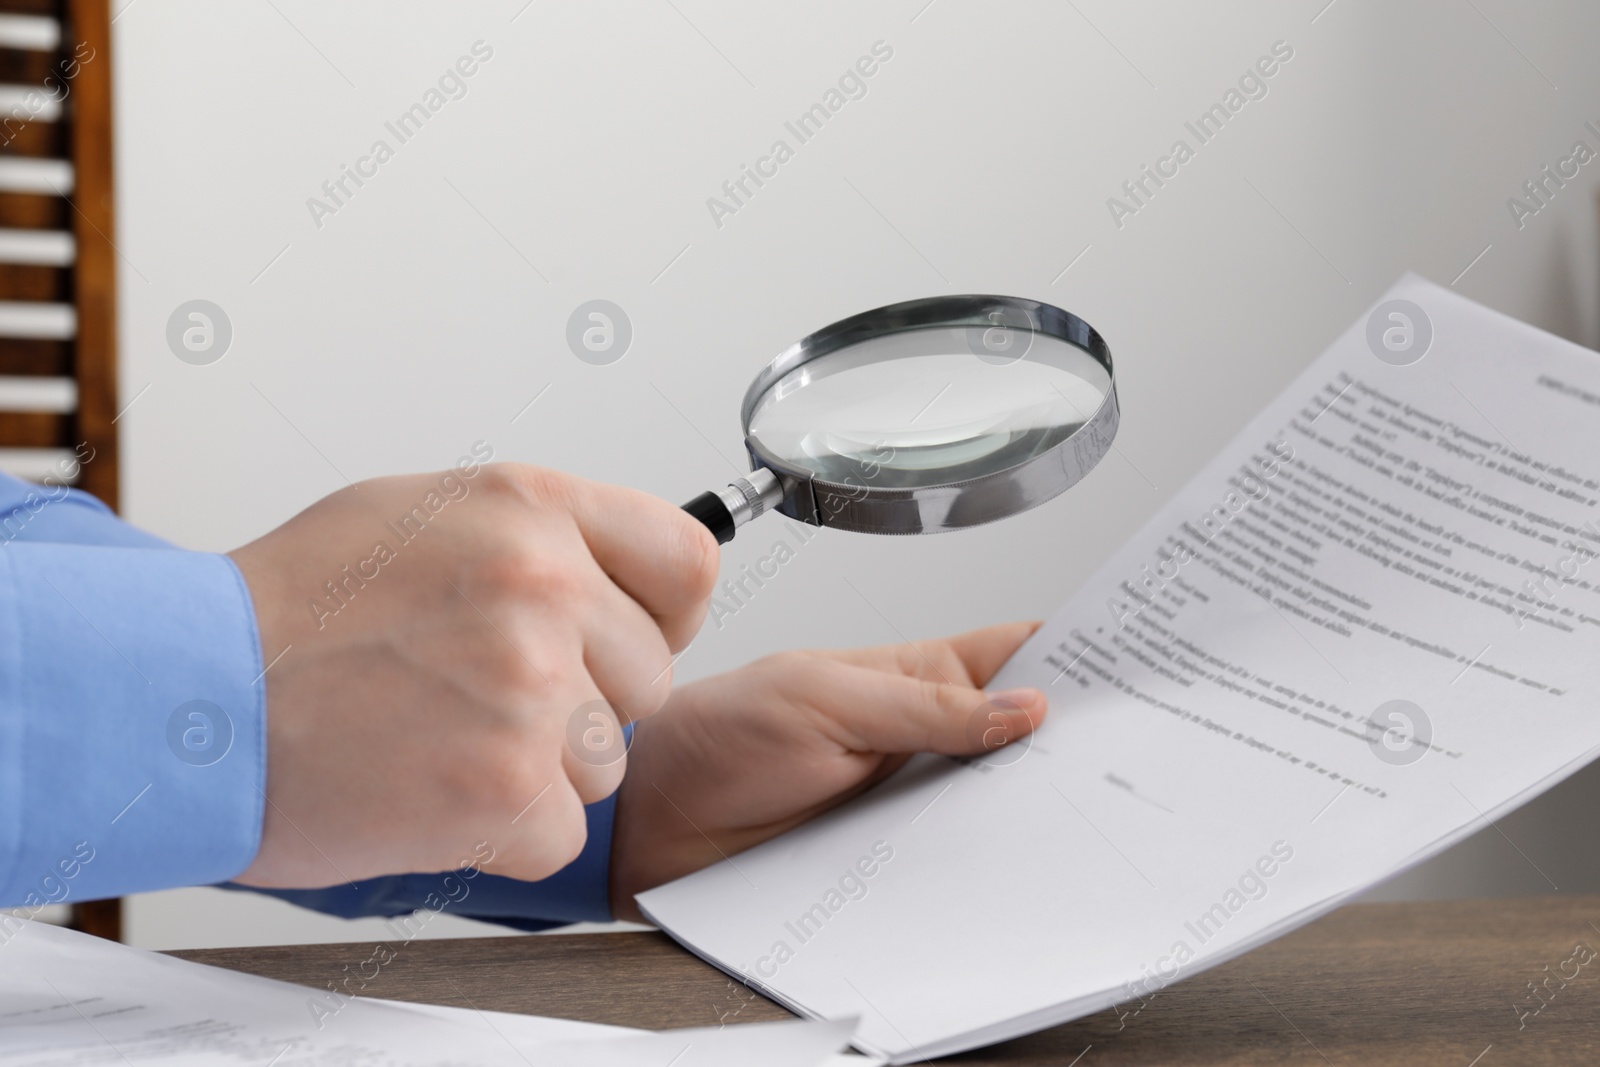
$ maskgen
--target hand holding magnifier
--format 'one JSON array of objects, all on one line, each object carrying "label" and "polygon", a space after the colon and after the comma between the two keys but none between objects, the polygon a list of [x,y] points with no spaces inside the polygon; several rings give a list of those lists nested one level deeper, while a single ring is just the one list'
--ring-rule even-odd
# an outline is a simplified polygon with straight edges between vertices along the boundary
[{"label": "hand holding magnifier", "polygon": [[753,473],[684,506],[726,544],[739,526],[773,509],[808,524],[879,534],[932,533],[978,525],[1017,514],[1059,495],[1090,472],[1112,445],[1119,419],[1111,354],[1101,335],[1069,312],[1041,302],[1001,296],[967,295],[913,300],[862,313],[817,331],[784,350],[751,382],[740,413]]}]

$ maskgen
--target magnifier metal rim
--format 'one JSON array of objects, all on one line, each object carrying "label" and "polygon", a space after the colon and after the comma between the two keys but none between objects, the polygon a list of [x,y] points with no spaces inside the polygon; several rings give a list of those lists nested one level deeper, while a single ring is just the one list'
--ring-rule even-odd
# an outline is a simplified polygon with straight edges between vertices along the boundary
[{"label": "magnifier metal rim", "polygon": [[[1120,421],[1113,363],[1108,344],[1087,322],[1067,311],[1036,300],[994,295],[971,294],[925,298],[888,305],[844,319],[802,338],[775,357],[752,382],[741,406],[741,424],[753,470],[765,467],[776,473],[785,494],[776,511],[810,524],[865,533],[892,534],[932,533],[984,524],[1028,510],[1064,492],[1090,472],[1110,448]],[[816,358],[874,338],[913,330],[954,326],[993,327],[992,313],[1000,309],[1025,313],[1034,332],[1057,338],[1083,350],[1106,370],[1109,381],[1102,403],[1083,425],[1053,447],[1011,467],[963,481],[912,488],[888,488],[825,481],[806,470],[775,457],[750,435],[750,420],[760,400],[777,380]]]}]

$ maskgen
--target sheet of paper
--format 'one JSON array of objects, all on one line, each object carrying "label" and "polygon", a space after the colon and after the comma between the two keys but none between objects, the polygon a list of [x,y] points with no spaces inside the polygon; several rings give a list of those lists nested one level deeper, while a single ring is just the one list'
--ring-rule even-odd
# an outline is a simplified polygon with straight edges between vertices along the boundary
[{"label": "sheet of paper", "polygon": [[[601,1039],[645,1035],[648,1031],[625,1027],[503,1012],[485,1011],[449,1006],[390,1001],[375,1002],[433,1015],[462,1025],[482,1027],[504,1034],[514,1042],[536,1044],[540,1042]],[[886,1062],[886,1058],[845,1051],[835,1053],[820,1062],[819,1067],[876,1067]]]},{"label": "sheet of paper", "polygon": [[920,757],[883,786],[823,819],[639,899],[646,915],[700,954],[806,1015],[863,1018],[857,1044],[903,1061],[993,1042],[1121,1003],[1131,1013],[1162,987],[1280,934],[1459,839],[1588,762],[1600,746],[1594,696],[1600,677],[1600,359],[1593,353],[1492,312],[1416,276],[1402,278],[1108,561],[1001,671],[992,686],[1037,685],[1050,694],[1051,717],[1032,740],[970,761]]},{"label": "sheet of paper", "polygon": [[505,1034],[514,1042],[531,1042],[602,1039],[635,1036],[649,1032],[640,1029],[550,1017],[440,1005],[369,998],[363,1001],[439,1018],[455,1024]]},{"label": "sheet of paper", "polygon": [[0,1063],[12,1067],[59,1067],[153,1061],[168,1064],[402,1067],[572,1065],[591,1067],[741,1067],[753,1063],[816,1067],[847,1042],[854,1023],[755,1023],[654,1033],[548,1019],[445,1008],[422,1008],[362,998],[349,999],[332,1015],[311,1006],[324,1003],[316,990],[140,951],[40,923],[26,923],[0,944]]}]

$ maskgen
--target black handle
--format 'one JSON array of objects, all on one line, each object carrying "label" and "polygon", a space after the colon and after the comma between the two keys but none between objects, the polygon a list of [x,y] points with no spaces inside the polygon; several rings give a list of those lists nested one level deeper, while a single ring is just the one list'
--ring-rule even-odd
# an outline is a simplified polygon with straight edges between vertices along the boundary
[{"label": "black handle", "polygon": [[726,505],[716,493],[708,491],[699,495],[682,508],[711,531],[719,544],[725,544],[733,539],[736,528],[733,517]]}]

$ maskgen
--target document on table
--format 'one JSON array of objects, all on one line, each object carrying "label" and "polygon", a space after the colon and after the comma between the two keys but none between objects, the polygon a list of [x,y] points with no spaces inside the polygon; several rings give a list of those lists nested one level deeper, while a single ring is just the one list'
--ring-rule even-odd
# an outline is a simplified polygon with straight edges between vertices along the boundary
[{"label": "document on table", "polygon": [[877,789],[813,823],[638,898],[646,916],[700,955],[809,1017],[862,1017],[855,1044],[901,1062],[987,1044],[1118,1005],[1129,1016],[1161,988],[1285,933],[1479,829],[1600,755],[1600,564],[1600,357],[1408,274],[1328,349],[1106,563],[1002,669],[991,687],[1038,686],[1050,696],[1050,716],[1033,738],[967,761],[921,756]]},{"label": "document on table", "polygon": [[44,924],[20,921],[0,927],[7,936],[0,943],[0,1063],[9,1067],[53,1067],[157,1061],[166,1064],[403,1067],[571,1065],[590,1067],[746,1067],[751,1063],[804,1067],[851,1062],[831,1054],[845,1044],[854,1024],[800,1021],[652,1032],[503,1013],[349,998],[331,1014],[318,990],[205,966],[129,948]]},{"label": "document on table", "polygon": [[[655,1033],[632,1028],[529,1015],[406,1002],[375,1001],[383,1004],[432,1015],[508,1038],[520,1047],[548,1042],[648,1036],[657,1038],[718,1032],[724,1028],[697,1028]],[[879,1067],[886,1062],[885,1058],[840,1051],[816,1062],[817,1067]],[[771,1037],[753,1036],[757,1044],[750,1051],[737,1044],[722,1045],[733,1038],[718,1038],[716,1047],[724,1052],[729,1063],[736,1062],[739,1054],[747,1057],[762,1050]],[[847,1026],[821,1043],[821,1047],[842,1048],[852,1027]],[[688,1043],[686,1039],[671,1047],[674,1055]],[[655,1053],[672,1042],[666,1041],[647,1050]],[[657,1062],[650,1067],[669,1067]],[[595,1059],[586,1059],[585,1064],[595,1063]]]}]

